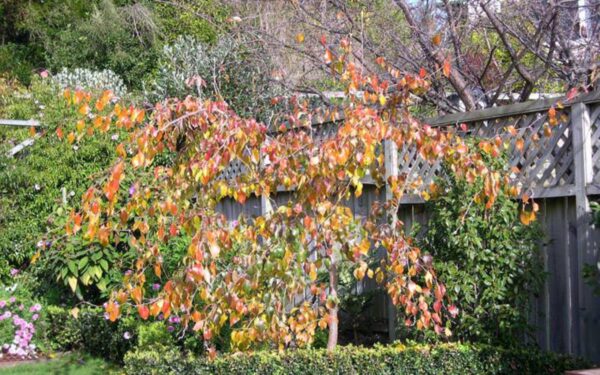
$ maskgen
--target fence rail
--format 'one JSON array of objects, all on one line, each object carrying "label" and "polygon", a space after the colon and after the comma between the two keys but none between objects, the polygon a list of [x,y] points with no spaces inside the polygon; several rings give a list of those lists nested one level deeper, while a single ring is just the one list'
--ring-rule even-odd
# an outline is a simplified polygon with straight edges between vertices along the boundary
[{"label": "fence rail", "polygon": [[0,126],[12,126],[33,127],[40,127],[41,125],[38,121],[34,120],[18,120],[4,119],[0,119]]}]

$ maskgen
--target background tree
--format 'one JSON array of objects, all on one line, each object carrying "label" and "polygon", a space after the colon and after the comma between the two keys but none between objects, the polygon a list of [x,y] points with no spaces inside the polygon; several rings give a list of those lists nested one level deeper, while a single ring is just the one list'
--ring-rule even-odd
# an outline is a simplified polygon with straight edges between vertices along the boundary
[{"label": "background tree", "polygon": [[[289,84],[301,91],[323,91],[323,75],[317,74],[321,53],[312,43],[303,44],[304,40],[317,40],[324,34],[329,43],[336,43],[348,34],[358,46],[353,52],[363,69],[370,71],[376,68],[372,61],[380,55],[396,68],[435,77],[429,90],[419,95],[423,100],[442,112],[471,110],[500,103],[529,100],[532,93],[562,93],[574,87],[589,87],[597,78],[600,43],[599,2],[594,0],[582,1],[425,1],[411,2],[402,0],[358,1],[323,0],[291,2],[242,2],[231,0],[232,6],[242,19],[238,26],[255,34],[260,42],[268,44],[274,56],[296,56],[278,60],[281,71],[287,73]],[[312,77],[312,85],[305,84]],[[331,85],[325,89],[337,89]]]}]

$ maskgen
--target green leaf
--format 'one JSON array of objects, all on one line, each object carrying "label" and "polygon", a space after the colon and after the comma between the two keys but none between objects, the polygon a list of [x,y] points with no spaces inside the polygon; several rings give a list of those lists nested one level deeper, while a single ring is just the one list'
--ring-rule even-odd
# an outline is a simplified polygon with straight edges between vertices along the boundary
[{"label": "green leaf", "polygon": [[99,263],[100,263],[100,265],[104,271],[108,272],[109,267],[108,263],[105,259],[101,259]]},{"label": "green leaf", "polygon": [[66,264],[73,275],[78,276],[78,268],[76,263],[74,262],[76,261],[70,261]]},{"label": "green leaf", "polygon": [[80,260],[78,265],[78,269],[81,270],[88,264],[89,259],[87,256],[81,259]]},{"label": "green leaf", "polygon": [[103,278],[96,284],[97,288],[101,291],[105,291],[107,287],[107,279]]}]

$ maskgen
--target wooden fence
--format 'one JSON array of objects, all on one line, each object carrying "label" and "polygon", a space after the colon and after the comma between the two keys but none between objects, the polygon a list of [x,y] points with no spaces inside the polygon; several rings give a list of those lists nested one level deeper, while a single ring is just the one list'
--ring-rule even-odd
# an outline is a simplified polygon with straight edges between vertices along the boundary
[{"label": "wooden fence", "polygon": [[[578,97],[571,103],[563,102],[559,124],[553,126],[551,136],[544,135],[549,109],[560,99],[542,100],[491,108],[467,113],[459,113],[425,121],[436,127],[459,127],[463,123],[467,125],[464,134],[491,138],[500,136],[510,143],[510,164],[519,168],[518,183],[541,205],[539,218],[546,237],[541,242],[544,265],[548,274],[541,296],[532,299],[531,324],[536,328],[535,338],[540,347],[549,350],[580,355],[600,362],[600,297],[593,295],[591,289],[581,278],[584,264],[595,264],[599,261],[600,231],[591,227],[589,201],[592,196],[600,194],[600,91]],[[397,150],[394,144],[386,144],[384,148],[387,173],[422,179],[426,182],[434,178],[439,167],[423,161],[415,151],[410,149]],[[410,227],[415,222],[426,224],[428,217],[422,198],[415,196],[404,196],[397,217]],[[242,205],[230,200],[220,202],[220,210],[233,220],[239,215],[258,216],[267,210],[266,202],[255,196]],[[390,191],[369,186],[367,181],[360,198],[352,198],[349,204],[357,216],[365,216],[375,200],[385,199]],[[394,337],[394,310],[386,298],[380,297],[372,314],[386,322],[390,338]],[[336,123],[317,124],[314,129],[317,136],[326,137],[336,131]],[[230,178],[242,172],[239,165],[234,164],[225,174],[224,178]],[[525,140],[523,151],[516,152],[515,142],[520,138]],[[285,203],[289,194],[281,192],[276,196],[276,202]],[[511,136],[505,130],[510,124],[516,128],[517,136]],[[539,141],[531,141],[538,136]]]}]

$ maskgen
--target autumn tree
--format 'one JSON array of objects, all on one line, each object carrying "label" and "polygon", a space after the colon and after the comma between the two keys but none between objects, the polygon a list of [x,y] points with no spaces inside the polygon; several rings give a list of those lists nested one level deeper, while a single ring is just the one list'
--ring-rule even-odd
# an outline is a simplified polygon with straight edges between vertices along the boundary
[{"label": "autumn tree", "polygon": [[[346,89],[346,97],[335,111],[316,111],[300,100],[293,99],[294,109],[271,131],[263,123],[236,115],[225,102],[188,98],[159,101],[150,113],[123,103],[113,104],[108,91],[97,97],[80,91],[65,91],[65,98],[83,115],[79,123],[61,128],[57,135],[69,142],[83,142],[95,133],[119,129],[129,135],[116,149],[117,163],[82,196],[81,210],[72,211],[65,228],[67,235],[105,246],[111,243],[126,242],[138,255],[130,270],[124,274],[122,287],[114,291],[105,309],[111,321],[134,309],[143,320],[178,315],[186,331],[200,333],[210,354],[216,355],[212,340],[228,326],[234,350],[248,350],[263,342],[280,349],[310,344],[318,327],[329,330],[328,350],[335,349],[338,327],[338,269],[342,264],[352,267],[356,279],[373,278],[383,286],[404,317],[406,325],[418,329],[431,328],[441,335],[451,335],[449,319],[459,312],[445,297],[445,288],[436,276],[431,256],[422,252],[403,231],[403,223],[396,219],[397,206],[405,192],[437,195],[437,187],[386,170],[383,149],[415,148],[425,162],[434,163],[442,158],[460,180],[484,179],[484,184],[476,203],[490,208],[501,189],[513,197],[519,192],[501,172],[490,168],[482,159],[482,154],[498,155],[505,144],[499,137],[470,145],[453,130],[441,130],[419,123],[410,113],[413,97],[430,89],[425,76],[402,72],[382,58],[377,58],[378,74],[370,73],[355,62],[351,40],[343,39],[335,49],[322,37],[323,62]],[[351,195],[360,196],[367,176],[380,188],[387,186],[387,200],[374,204],[368,217],[355,217],[344,203]],[[242,204],[251,196],[261,197],[267,208],[261,216],[229,222],[216,208],[218,202],[231,198]],[[173,271],[166,273],[164,265],[169,254],[161,250],[173,241],[189,238],[187,254]],[[320,138],[312,125],[325,120],[336,120],[336,130],[330,138]],[[288,203],[276,206],[275,198],[281,189],[290,192]],[[235,162],[241,171],[233,178],[225,178],[226,172]],[[371,267],[368,260],[382,249],[386,255]],[[159,162],[168,153],[170,162]],[[525,215],[534,215],[528,207]],[[151,285],[162,283],[158,290]]]}]

